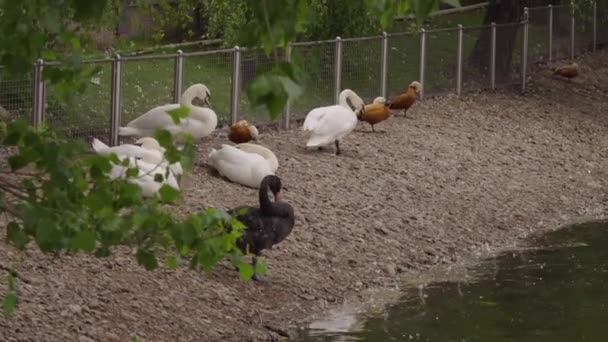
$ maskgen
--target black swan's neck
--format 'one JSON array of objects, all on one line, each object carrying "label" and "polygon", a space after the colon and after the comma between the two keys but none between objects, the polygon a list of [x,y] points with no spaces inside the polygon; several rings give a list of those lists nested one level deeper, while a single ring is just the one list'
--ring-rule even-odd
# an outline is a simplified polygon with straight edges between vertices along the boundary
[{"label": "black swan's neck", "polygon": [[260,187],[259,192],[259,198],[260,208],[263,212],[267,212],[271,210],[272,208],[272,203],[268,196],[269,186],[268,182],[263,182]]}]

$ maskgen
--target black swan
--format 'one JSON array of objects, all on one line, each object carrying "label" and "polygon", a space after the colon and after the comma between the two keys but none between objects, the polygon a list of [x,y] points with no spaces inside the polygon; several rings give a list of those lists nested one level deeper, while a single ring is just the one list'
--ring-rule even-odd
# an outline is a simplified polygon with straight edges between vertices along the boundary
[{"label": "black swan", "polygon": [[[243,235],[237,240],[237,247],[245,254],[249,252],[253,254],[252,263],[255,269],[257,258],[264,249],[269,249],[283,240],[291,233],[295,223],[294,211],[292,206],[282,200],[281,191],[282,186],[280,178],[274,175],[267,175],[262,179],[259,191],[259,199],[260,207],[242,206],[228,210],[228,214],[235,217],[246,227],[242,232]],[[274,202],[270,201],[268,193],[269,189],[273,194],[274,198]],[[263,279],[254,273],[253,280],[261,280]],[[248,209],[245,213],[238,215],[244,208]]]}]

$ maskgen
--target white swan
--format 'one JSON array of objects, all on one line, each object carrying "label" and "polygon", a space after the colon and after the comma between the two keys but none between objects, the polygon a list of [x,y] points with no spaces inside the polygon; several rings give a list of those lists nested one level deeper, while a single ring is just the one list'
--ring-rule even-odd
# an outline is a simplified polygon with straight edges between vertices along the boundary
[{"label": "white swan", "polygon": [[[303,126],[303,130],[312,132],[305,147],[321,147],[329,144],[334,143],[336,147],[336,155],[340,154],[339,142],[356,127],[358,121],[357,117],[359,112],[364,110],[364,102],[355,92],[349,89],[345,89],[340,93],[338,105],[319,107],[312,110],[306,116]],[[355,109],[354,113],[346,100],[350,100]]]},{"label": "white swan", "polygon": [[[109,176],[111,180],[120,179],[127,179],[127,181],[139,186],[142,192],[142,196],[147,198],[155,196],[163,185],[167,184],[175,189],[179,191],[180,187],[174,174],[164,166],[150,163],[132,157],[118,156],[121,161],[128,159],[130,163],[128,167],[120,165],[114,164],[110,172]],[[138,168],[138,175],[133,177],[127,178],[127,170],[134,167]],[[154,179],[156,175],[161,175],[163,178],[162,182],[158,182]]]},{"label": "white swan", "polygon": [[[259,188],[262,180],[266,175],[274,174],[273,167],[263,156],[257,153],[248,152],[227,144],[223,144],[221,148],[216,150],[212,148],[208,156],[210,165],[216,169],[220,174],[233,182],[238,183],[253,188]],[[267,150],[273,155],[271,151]]]},{"label": "white swan", "polygon": [[[118,146],[110,147],[96,138],[93,139],[92,144],[92,148],[97,154],[106,156],[113,153],[120,157],[132,157],[140,159],[151,164],[163,164],[160,166],[166,166],[167,161],[164,157],[165,150],[158,142],[155,138],[149,137],[144,137],[139,139],[133,144],[123,144]],[[177,162],[170,165],[169,167],[175,175],[183,175],[183,170],[181,163]]]},{"label": "white swan", "polygon": [[[208,106],[210,94],[209,90],[204,84],[194,84],[187,89],[181,97],[179,104],[169,104],[153,108],[130,122],[124,127],[119,127],[119,136],[129,136],[150,137],[154,135],[156,129],[162,128],[168,130],[172,135],[177,136],[185,133],[190,135],[197,140],[209,135],[216,128],[218,120],[216,113],[211,108],[196,106],[191,103],[196,97],[201,98]],[[181,106],[186,107],[191,110],[187,117],[181,119],[180,123],[176,125],[169,113],[167,112],[179,108]]]},{"label": "white swan", "polygon": [[268,162],[273,172],[276,172],[279,166],[278,160],[273,152],[269,149],[261,145],[252,143],[242,143],[235,146],[242,151],[259,154]]}]

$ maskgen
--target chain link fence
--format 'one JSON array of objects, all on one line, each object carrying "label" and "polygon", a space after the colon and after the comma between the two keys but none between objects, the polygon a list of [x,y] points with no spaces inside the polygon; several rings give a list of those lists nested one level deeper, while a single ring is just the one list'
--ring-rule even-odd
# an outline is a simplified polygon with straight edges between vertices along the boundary
[{"label": "chain link fence", "polygon": [[7,120],[12,120],[23,117],[28,117],[32,111],[33,100],[32,93],[33,83],[30,75],[21,78],[5,79],[0,79],[0,116],[5,118]]},{"label": "chain link fence", "polygon": [[72,102],[63,101],[62,87],[48,84],[40,77],[44,71],[50,72],[59,65],[38,61],[31,74],[19,79],[0,79],[0,112],[9,119],[26,116],[35,125],[44,121],[72,137],[89,139],[96,137],[111,144],[118,144],[117,128],[158,105],[177,102],[185,89],[196,82],[206,84],[211,92],[211,105],[218,115],[220,128],[242,118],[260,124],[270,123],[265,107],[251,105],[245,90],[257,74],[271,70],[277,61],[293,60],[303,70],[303,94],[287,105],[281,121],[284,126],[301,119],[314,107],[335,104],[341,89],[351,88],[368,103],[378,96],[393,97],[405,91],[413,80],[422,82],[424,96],[455,92],[459,94],[502,86],[520,85],[525,91],[528,64],[565,59],[608,43],[607,17],[594,11],[592,16],[575,17],[568,5],[526,8],[521,22],[483,26],[455,27],[386,34],[379,36],[296,43],[290,45],[287,49],[269,57],[260,49],[239,48],[160,55],[105,59],[84,62],[99,69],[87,82],[89,87]]},{"label": "chain link fence", "polygon": [[336,69],[336,40],[330,41],[296,43],[292,45],[290,59],[298,64],[302,68],[303,74],[303,94],[288,106],[290,120],[302,120],[311,109],[319,106],[319,104],[333,104],[336,100],[336,77],[335,73]]},{"label": "chain link fence", "polygon": [[184,53],[183,81],[180,85],[182,92],[190,86],[197,83],[201,83],[207,85],[211,93],[210,100],[211,105],[218,116],[218,126],[228,125],[231,121],[231,103],[233,80],[234,49],[223,49],[225,50],[200,52]]},{"label": "chain link fence", "polygon": [[387,61],[388,65],[387,76],[387,97],[390,98],[406,91],[408,86],[411,81],[419,79],[420,71],[421,52],[420,43],[420,35],[417,31],[416,33],[393,33],[388,35],[388,54]]}]

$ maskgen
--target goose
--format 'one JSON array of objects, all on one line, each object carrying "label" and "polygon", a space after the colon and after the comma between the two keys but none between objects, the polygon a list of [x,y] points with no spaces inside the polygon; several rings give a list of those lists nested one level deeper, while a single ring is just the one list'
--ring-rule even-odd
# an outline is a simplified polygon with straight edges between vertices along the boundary
[{"label": "goose", "polygon": [[274,154],[271,150],[261,145],[252,143],[242,143],[234,146],[242,151],[259,154],[269,163],[272,171],[276,172],[279,166],[278,160]]},{"label": "goose", "polygon": [[[336,156],[341,153],[339,145],[340,140],[352,131],[356,127],[359,115],[364,112],[364,102],[355,92],[349,89],[345,89],[340,93],[338,105],[319,107],[312,110],[306,116],[303,126],[303,130],[312,132],[305,147],[321,147],[329,144],[334,143],[336,147]],[[356,111],[353,111],[346,100],[350,100]]]},{"label": "goose", "polygon": [[[284,240],[291,232],[295,224],[295,217],[293,207],[283,200],[281,191],[282,187],[281,180],[278,176],[272,175],[268,175],[263,178],[259,187],[259,207],[246,206],[242,206],[228,210],[227,213],[242,223],[246,227],[242,230],[242,234],[236,243],[237,247],[244,253],[253,253],[252,263],[254,270],[257,263],[257,257],[259,257],[264,249],[268,249]],[[262,281],[263,279],[255,273],[252,280]],[[269,198],[269,191],[273,193],[274,199],[274,203]]]},{"label": "goose", "polygon": [[[174,174],[164,166],[157,164],[150,163],[131,157],[119,156],[120,161],[129,160],[129,166],[125,166],[117,164],[113,165],[109,173],[109,177],[113,180],[120,179],[127,179],[127,181],[140,187],[142,196],[148,198],[153,197],[159,191],[163,184],[166,184],[179,191],[180,187]],[[138,175],[133,177],[127,178],[127,169],[135,167],[138,169]],[[163,179],[160,183],[155,180],[156,175],[161,175]]]},{"label": "goose", "polygon": [[[189,134],[196,140],[200,139],[209,135],[216,128],[218,120],[216,113],[211,108],[196,106],[191,103],[197,97],[201,99],[209,106],[210,91],[204,84],[197,83],[189,87],[181,96],[179,104],[169,104],[156,107],[143,114],[137,118],[131,121],[125,126],[119,128],[119,136],[126,136],[151,137],[155,134],[155,130],[160,128],[168,130],[172,135],[177,136],[184,134]],[[190,110],[188,117],[182,118],[179,124],[176,125],[168,111],[174,110],[184,106]]]},{"label": "goose", "polygon": [[[93,138],[92,147],[97,154],[106,156],[114,153],[118,156],[133,157],[152,164],[159,164],[167,162],[164,156],[165,150],[154,137],[144,137],[139,139],[133,144],[124,144],[117,146],[111,147],[96,138]],[[183,175],[183,169],[180,162],[176,162],[168,166],[175,175]]]},{"label": "goose", "polygon": [[244,151],[232,145],[222,144],[221,149],[216,149],[212,148],[208,156],[210,165],[218,171],[220,175],[224,176],[231,181],[252,188],[259,188],[262,179],[266,176],[274,174],[273,166],[279,166],[272,161],[277,159],[269,149],[259,149],[255,152],[246,152],[247,146]]}]

